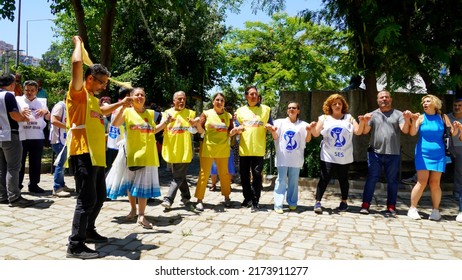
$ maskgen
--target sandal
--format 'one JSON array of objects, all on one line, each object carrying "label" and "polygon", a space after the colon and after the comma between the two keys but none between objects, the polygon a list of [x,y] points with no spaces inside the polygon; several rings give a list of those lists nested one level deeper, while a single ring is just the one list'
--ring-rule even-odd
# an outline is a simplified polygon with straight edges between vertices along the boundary
[{"label": "sandal", "polygon": [[135,215],[128,214],[130,215],[124,216],[122,216],[117,218],[120,222],[127,223],[135,222],[137,217],[136,213]]},{"label": "sandal", "polygon": [[152,223],[150,223],[145,219],[141,220],[139,220],[137,221],[138,225],[139,225],[145,229],[152,229],[153,227]]}]

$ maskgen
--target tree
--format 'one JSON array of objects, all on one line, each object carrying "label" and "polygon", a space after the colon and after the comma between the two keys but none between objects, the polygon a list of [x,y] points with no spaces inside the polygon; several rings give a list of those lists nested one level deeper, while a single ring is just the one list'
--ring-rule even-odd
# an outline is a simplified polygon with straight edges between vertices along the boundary
[{"label": "tree", "polygon": [[59,58],[60,48],[57,43],[52,43],[52,44],[47,52],[46,52],[42,55],[42,59],[40,62],[40,67],[41,67],[48,71],[55,72],[60,72],[62,69]]},{"label": "tree", "polygon": [[[216,69],[217,46],[225,32],[225,28],[222,24],[224,12],[223,7],[217,5],[218,1],[206,0],[182,1],[139,1],[117,0],[114,22],[109,32],[112,38],[112,47],[109,51],[111,59],[111,73],[120,80],[132,81],[136,85],[145,87],[148,96],[155,103],[169,105],[173,92],[180,89],[189,92],[188,96],[195,96],[199,98],[204,98],[206,90],[212,87],[215,80],[219,79]],[[95,54],[94,50],[106,48],[100,39],[102,31],[100,22],[106,11],[102,9],[102,1],[94,1],[82,0],[81,2],[85,8],[85,19],[89,43],[84,43],[87,49]],[[58,18],[57,22],[60,35],[66,39],[62,44],[66,46],[66,57],[70,57],[72,49],[70,38],[74,35],[84,31],[76,29],[75,9],[65,1],[56,0],[54,8]],[[235,1],[225,1],[228,5],[232,5]],[[103,61],[95,58],[94,62]]]},{"label": "tree", "polygon": [[[353,75],[360,72],[364,75],[369,108],[376,108],[377,77],[386,74],[387,80],[387,88],[392,90],[405,85],[413,83],[416,75],[421,76],[426,85],[427,90],[431,92],[443,92],[449,89],[462,89],[462,44],[461,39],[462,21],[459,16],[462,11],[462,2],[455,0],[437,0],[433,1],[423,0],[323,0],[323,9],[318,13],[306,10],[300,12],[302,18],[307,21],[315,20],[319,22],[325,22],[339,30],[346,32],[350,35],[347,40],[349,55],[355,63],[351,69]],[[265,10],[270,13],[283,7],[285,0],[254,0],[255,8]],[[449,75],[441,75],[441,69],[446,66],[449,70]]]},{"label": "tree", "polygon": [[15,2],[17,1],[13,0],[1,0],[0,3],[0,15],[3,19],[7,19],[11,21],[14,21],[14,13],[16,9]]},{"label": "tree", "polygon": [[[90,40],[91,32],[97,32],[99,40],[100,51],[99,62],[109,68],[111,67],[112,32],[116,13],[117,0],[104,0],[100,1],[84,0],[74,0],[70,1],[64,0],[52,0],[51,8],[53,13],[56,14],[65,11],[65,15],[71,15],[70,10],[72,9],[75,16],[75,23],[77,27],[78,33],[81,37],[91,60],[96,62],[93,48],[94,44],[90,44]],[[88,26],[97,26],[99,30],[88,30]],[[86,13],[84,7],[85,5],[85,8],[94,13]]]},{"label": "tree", "polygon": [[222,46],[225,59],[220,73],[236,79],[240,85],[256,84],[265,91],[265,103],[275,104],[278,90],[293,90],[308,91],[314,89],[337,90],[343,86],[343,73],[338,66],[340,63],[339,58],[345,55],[342,43],[346,35],[342,33],[333,31],[330,27],[316,25],[310,22],[303,22],[284,13],[273,15],[271,23],[266,24],[259,22],[246,22],[246,29],[242,30],[232,29],[226,37]]}]

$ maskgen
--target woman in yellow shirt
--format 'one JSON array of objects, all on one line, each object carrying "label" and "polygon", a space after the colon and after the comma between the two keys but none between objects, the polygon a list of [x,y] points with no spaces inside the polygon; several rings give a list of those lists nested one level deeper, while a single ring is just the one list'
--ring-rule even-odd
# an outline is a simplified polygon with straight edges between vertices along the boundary
[{"label": "woman in yellow shirt", "polygon": [[230,207],[230,200],[229,196],[231,191],[230,186],[230,176],[228,173],[228,159],[230,155],[230,143],[229,138],[238,132],[233,128],[232,115],[225,111],[225,96],[221,93],[216,93],[212,98],[213,108],[203,112],[200,117],[200,123],[197,127],[199,133],[204,135],[204,139],[201,146],[200,157],[200,172],[196,188],[195,195],[197,199],[196,210],[200,211],[204,211],[203,200],[208,179],[209,178],[212,165],[215,160],[221,182],[221,190],[222,194],[225,198],[225,206]]},{"label": "woman in yellow shirt", "polygon": [[158,170],[159,162],[155,138],[154,135],[165,127],[167,123],[172,120],[171,116],[157,126],[154,119],[154,111],[145,108],[144,105],[146,100],[145,93],[143,88],[134,88],[130,95],[133,97],[133,107],[129,108],[125,106],[116,114],[113,121],[113,125],[117,127],[125,123],[126,130],[126,146],[125,148],[127,169],[121,181],[120,186],[107,186],[108,188],[114,187],[118,190],[112,190],[112,198],[120,196],[128,195],[131,207],[127,220],[134,219],[137,213],[136,203],[138,200],[138,216],[137,223],[144,228],[150,229],[154,226],[145,218],[145,210],[148,198],[161,196],[158,175]]}]

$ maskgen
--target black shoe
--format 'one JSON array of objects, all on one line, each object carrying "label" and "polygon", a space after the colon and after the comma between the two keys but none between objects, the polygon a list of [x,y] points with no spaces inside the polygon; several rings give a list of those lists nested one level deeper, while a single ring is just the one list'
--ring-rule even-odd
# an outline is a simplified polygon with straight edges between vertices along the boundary
[{"label": "black shoe", "polygon": [[258,203],[256,204],[252,204],[251,213],[252,213],[256,212],[260,210],[260,207]]},{"label": "black shoe", "polygon": [[253,204],[251,204],[251,200],[244,199],[244,200],[241,204],[242,207],[249,207]]},{"label": "black shoe", "polygon": [[86,243],[104,243],[108,242],[108,238],[103,236],[102,236],[95,231],[88,231],[86,234]]},{"label": "black shoe", "polygon": [[68,247],[66,255],[67,258],[92,259],[100,257],[99,252],[91,249],[86,246],[87,245],[82,244],[75,248],[71,249],[70,245]]},{"label": "black shoe", "polygon": [[9,207],[19,207],[23,208],[31,206],[35,204],[37,202],[33,200],[30,200],[26,199],[21,196],[19,198],[14,201],[9,203]]},{"label": "black shoe", "polygon": [[0,201],[0,204],[9,204],[9,203],[8,199],[7,199]]},{"label": "black shoe", "polygon": [[43,193],[46,191],[44,190],[37,185],[31,185],[28,187],[29,191],[29,192],[34,193]]}]

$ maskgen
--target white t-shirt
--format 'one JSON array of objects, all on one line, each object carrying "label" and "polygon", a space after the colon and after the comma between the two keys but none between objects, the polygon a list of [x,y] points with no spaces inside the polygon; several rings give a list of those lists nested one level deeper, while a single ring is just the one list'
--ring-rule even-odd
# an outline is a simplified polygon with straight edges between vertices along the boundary
[{"label": "white t-shirt", "polygon": [[324,121],[321,133],[323,137],[320,157],[322,161],[339,164],[347,164],[353,162],[353,145],[352,141],[354,128],[353,125],[353,117],[349,114],[345,114],[342,119],[338,120],[329,115],[323,115],[319,117],[318,121]]},{"label": "white t-shirt", "polygon": [[275,163],[277,167],[283,166],[289,167],[302,168],[304,161],[304,152],[306,141],[305,141],[307,133],[306,130],[306,126],[308,126],[308,123],[298,120],[293,124],[288,117],[284,119],[278,119],[274,121],[274,126],[277,127],[276,133],[278,134],[278,138],[275,142],[276,152],[276,158]]},{"label": "white t-shirt", "polygon": [[25,95],[21,96],[17,96],[16,98],[18,105],[21,109],[29,107],[32,112],[29,122],[19,122],[19,129],[20,139],[22,140],[45,139],[44,133],[44,129],[46,125],[46,123],[43,116],[39,117],[38,115],[34,113],[36,110],[46,108],[46,105],[39,98],[35,98],[35,99],[31,101],[27,99]]},{"label": "white t-shirt", "polygon": [[[52,125],[51,126],[50,133],[50,137],[49,139],[51,144],[55,144],[60,143],[65,146],[66,133],[66,129],[57,127]],[[61,122],[65,124],[66,122],[66,106],[64,102],[63,101],[59,101],[53,108],[51,112],[51,116],[54,116],[58,118]]]},{"label": "white t-shirt", "polygon": [[111,121],[108,129],[107,146],[108,149],[118,150],[119,146],[116,144],[120,142],[120,141],[124,139],[124,135],[122,132],[123,126],[121,126],[117,127],[112,125],[113,119],[114,121],[115,116],[120,110],[120,108],[119,108],[113,112],[111,116]]}]

